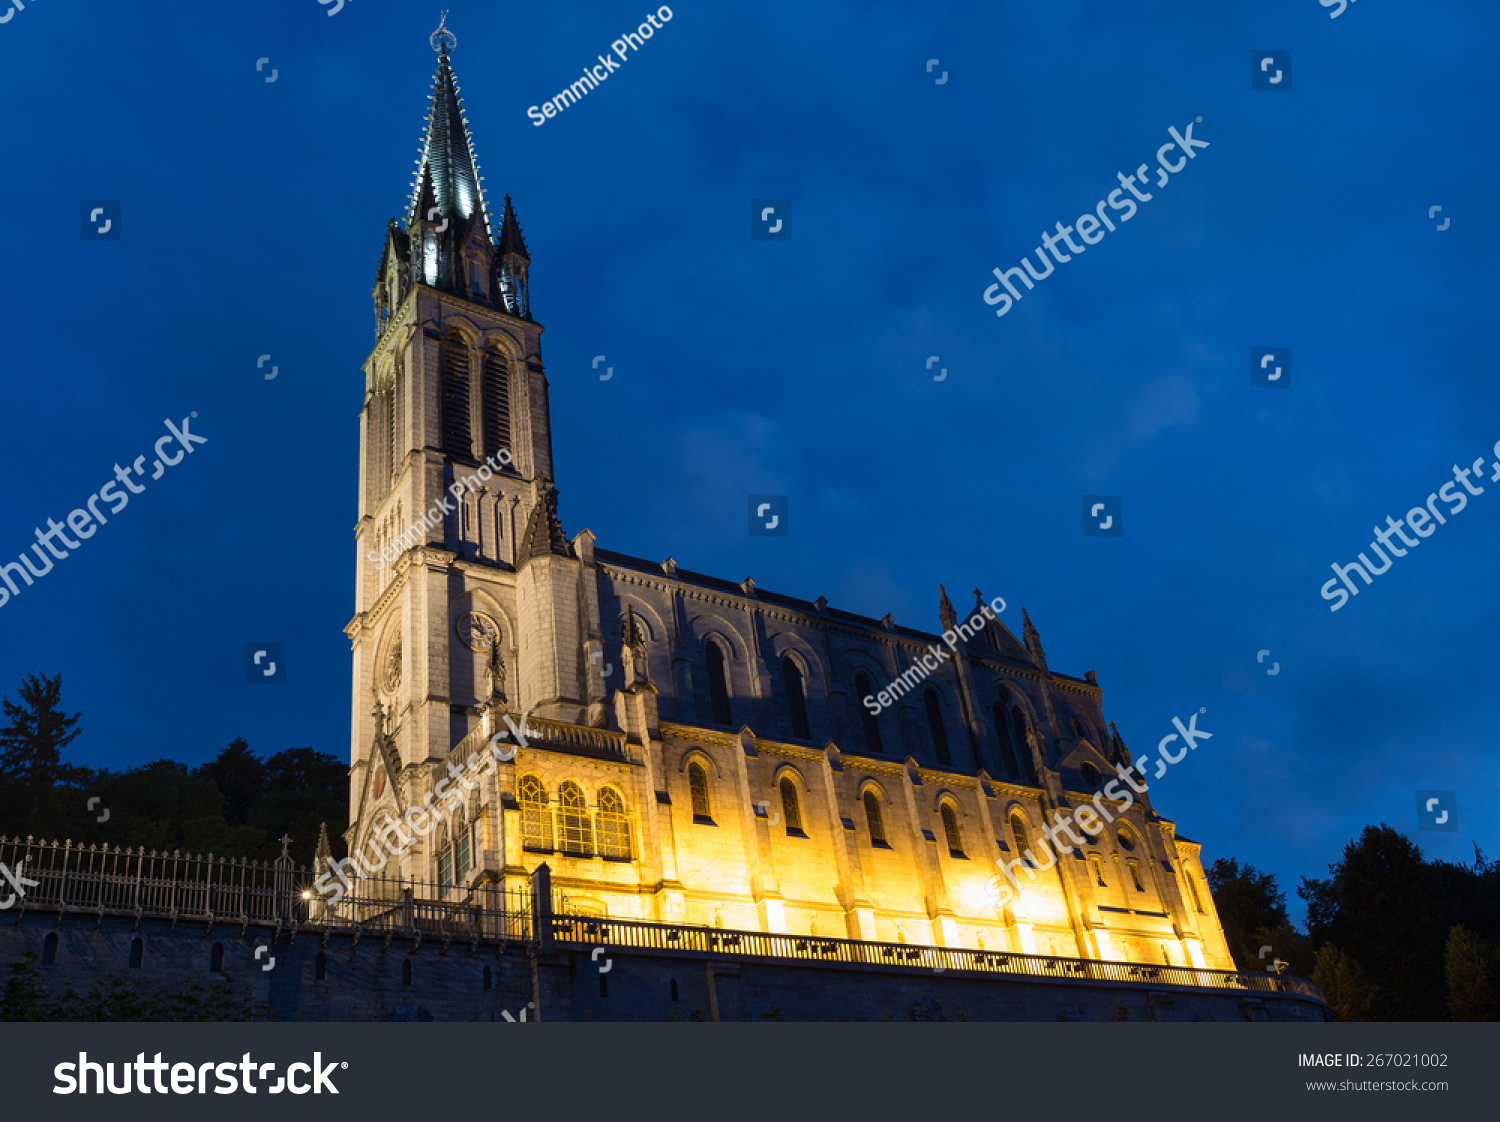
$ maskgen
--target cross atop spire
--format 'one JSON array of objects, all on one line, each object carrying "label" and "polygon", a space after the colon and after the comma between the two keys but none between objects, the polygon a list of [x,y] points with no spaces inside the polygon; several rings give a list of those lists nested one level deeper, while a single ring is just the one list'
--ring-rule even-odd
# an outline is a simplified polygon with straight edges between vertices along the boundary
[{"label": "cross atop spire", "polygon": [[457,37],[445,27],[448,13],[448,9],[441,12],[440,24],[430,37],[429,41],[434,51],[444,55],[457,47]]}]

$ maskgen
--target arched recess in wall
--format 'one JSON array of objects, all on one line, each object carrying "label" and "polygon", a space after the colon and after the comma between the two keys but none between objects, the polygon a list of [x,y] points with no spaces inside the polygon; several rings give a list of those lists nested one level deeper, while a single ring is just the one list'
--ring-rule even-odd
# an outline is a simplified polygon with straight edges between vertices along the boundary
[{"label": "arched recess in wall", "polygon": [[471,340],[456,327],[450,327],[443,337],[440,360],[440,414],[442,449],[447,454],[467,462],[473,459],[471,403]]},{"label": "arched recess in wall", "polygon": [[729,658],[721,641],[715,636],[704,641],[704,655],[710,706],[710,715],[713,723],[723,726],[733,725],[729,668]]},{"label": "arched recess in wall", "polygon": [[947,733],[942,701],[936,688],[930,685],[923,691],[922,703],[937,762],[944,766],[952,766],[952,755]]}]

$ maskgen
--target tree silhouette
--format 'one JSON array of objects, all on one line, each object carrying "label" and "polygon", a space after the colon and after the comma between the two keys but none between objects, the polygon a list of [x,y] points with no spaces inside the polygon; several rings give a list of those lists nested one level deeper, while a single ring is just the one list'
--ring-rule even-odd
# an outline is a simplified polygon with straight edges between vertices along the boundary
[{"label": "tree silhouette", "polygon": [[80,713],[67,714],[61,707],[61,673],[50,678],[45,675],[26,675],[18,691],[19,703],[12,702],[7,694],[0,698],[7,724],[0,732],[0,817],[0,832],[15,834],[35,833],[69,817],[67,800],[78,794],[78,787],[92,776],[88,769],[63,763],[61,753],[80,733]]}]

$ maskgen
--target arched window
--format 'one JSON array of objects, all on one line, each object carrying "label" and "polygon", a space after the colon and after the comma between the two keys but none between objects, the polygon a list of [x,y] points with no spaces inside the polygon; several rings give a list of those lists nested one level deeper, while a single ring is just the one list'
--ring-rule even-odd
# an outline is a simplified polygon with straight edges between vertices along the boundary
[{"label": "arched window", "polygon": [[713,824],[706,771],[699,763],[689,763],[688,773],[692,810],[695,823]]},{"label": "arched window", "polygon": [[546,852],[552,852],[552,829],[546,788],[538,776],[528,774],[522,777],[518,786],[518,801],[521,808],[523,844],[524,848]]},{"label": "arched window", "polygon": [[951,757],[937,692],[930,687],[924,694],[924,704],[929,728],[936,751],[938,763],[944,765],[951,765]]},{"label": "arched window", "polygon": [[1102,871],[1102,862],[1100,857],[1091,854],[1089,859],[1097,887],[1107,887]]},{"label": "arched window", "polygon": [[1008,716],[1003,701],[996,701],[992,708],[993,725],[1000,748],[1000,762],[1006,777],[1016,780],[1022,778]]},{"label": "arched window", "polygon": [[720,725],[731,725],[732,721],[726,665],[723,651],[718,643],[710,641],[706,645],[706,653],[713,722]]},{"label": "arched window", "polygon": [[1184,876],[1187,883],[1192,904],[1196,912],[1203,913],[1204,911],[1195,878],[1191,871],[1184,868]]},{"label": "arched window", "polygon": [[493,979],[492,968],[487,965],[483,968],[482,979],[482,988],[487,991],[493,988]]},{"label": "arched window", "polygon": [[794,660],[789,657],[782,659],[782,670],[791,723],[792,735],[799,739],[810,739],[810,735],[805,698],[802,672]]},{"label": "arched window", "polygon": [[462,336],[452,333],[445,339],[442,350],[441,386],[442,391],[441,410],[443,451],[469,461],[473,456],[470,420],[470,358],[468,348]]},{"label": "arched window", "polygon": [[1080,772],[1084,781],[1090,789],[1097,789],[1099,784],[1099,774],[1096,768],[1091,764],[1087,762],[1081,765]]},{"label": "arched window", "polygon": [[798,795],[795,784],[790,777],[783,777],[778,784],[782,805],[782,816],[787,832],[801,834],[802,828]]},{"label": "arched window", "polygon": [[[43,941],[41,960],[41,966],[50,966],[55,965],[59,940],[56,932],[48,932]],[[214,945],[219,948],[219,943]]]},{"label": "arched window", "polygon": [[454,868],[456,877],[462,879],[472,866],[472,852],[473,824],[464,824],[460,823],[456,832],[454,843]]},{"label": "arched window", "polygon": [[216,942],[211,945],[209,970],[213,973],[220,973],[223,969],[223,955],[224,949],[222,943]]},{"label": "arched window", "polygon": [[1020,756],[1022,781],[1036,786],[1037,778],[1034,763],[1028,742],[1029,723],[1024,712],[1020,706],[1016,704],[1011,711],[1013,738]]},{"label": "arched window", "polygon": [[315,959],[315,981],[325,981],[327,977],[327,958],[325,953],[319,952]]},{"label": "arched window", "polygon": [[599,822],[599,846],[601,856],[607,859],[629,860],[631,852],[629,823],[623,798],[614,788],[605,787],[600,790],[598,798]]},{"label": "arched window", "polygon": [[413,970],[411,960],[408,958],[403,960],[401,975],[402,984],[408,986],[412,984],[413,978]]},{"label": "arched window", "polygon": [[955,810],[951,803],[945,802],[940,805],[940,815],[948,847],[950,851],[950,856],[957,858],[962,858],[966,856],[963,849],[962,838]]},{"label": "arched window", "polygon": [[1129,860],[1127,865],[1133,885],[1137,891],[1144,892],[1145,890],[1140,871],[1139,863],[1134,860]]},{"label": "arched window", "polygon": [[1029,835],[1025,821],[1020,813],[1013,813],[1010,819],[1010,826],[1013,844],[1015,848],[1016,856],[1026,861],[1027,865],[1034,866],[1034,862],[1026,855],[1030,848]]},{"label": "arched window", "polygon": [[585,798],[581,788],[573,781],[565,781],[559,790],[559,837],[560,847],[563,852],[583,856],[591,856],[593,852],[592,831]]},{"label": "arched window", "polygon": [[884,848],[889,848],[888,842],[883,821],[883,816],[878,798],[874,791],[866,791],[863,800],[872,846]]},{"label": "arched window", "polygon": [[454,885],[454,848],[449,840],[446,825],[440,828],[437,840],[438,860],[438,877],[440,890],[446,890]]},{"label": "arched window", "polygon": [[873,688],[869,678],[863,674],[857,674],[855,681],[855,691],[858,707],[860,711],[864,738],[866,749],[873,754],[883,754],[883,747],[877,717],[865,703],[865,699],[873,696]]},{"label": "arched window", "polygon": [[511,445],[510,379],[507,361],[503,355],[491,350],[484,357],[482,391],[483,445],[486,457],[496,456],[502,449],[514,455]]},{"label": "arched window", "polygon": [[132,940],[129,951],[128,966],[129,969],[142,969],[144,944],[142,939],[138,937]]}]

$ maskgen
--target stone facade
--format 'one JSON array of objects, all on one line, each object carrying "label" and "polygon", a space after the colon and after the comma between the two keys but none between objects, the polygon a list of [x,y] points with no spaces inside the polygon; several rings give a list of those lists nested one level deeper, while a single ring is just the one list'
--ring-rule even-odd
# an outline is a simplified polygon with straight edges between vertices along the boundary
[{"label": "stone facade", "polygon": [[[365,365],[353,648],[350,847],[390,875],[445,884],[446,899],[520,882],[545,860],[567,908],[584,915],[1233,970],[1196,846],[1156,813],[1148,793],[1113,799],[1100,790],[1132,757],[1105,717],[1097,681],[1052,671],[1029,616],[1020,640],[978,600],[962,616],[941,590],[934,629],[898,625],[770,591],[599,548],[588,529],[567,538],[558,515],[541,326],[531,317],[527,249],[509,199],[492,225],[447,54],[442,55],[406,223],[389,225],[375,290],[377,342]],[[493,767],[433,835],[385,853],[374,832],[437,792],[439,783],[513,720],[530,713],[534,731],[512,761]],[[1117,820],[1007,894],[996,895],[997,864],[1017,859],[1049,823],[1088,803]],[[901,680],[923,679],[875,716],[867,700]],[[947,637],[955,649],[930,675],[918,660]]]}]

